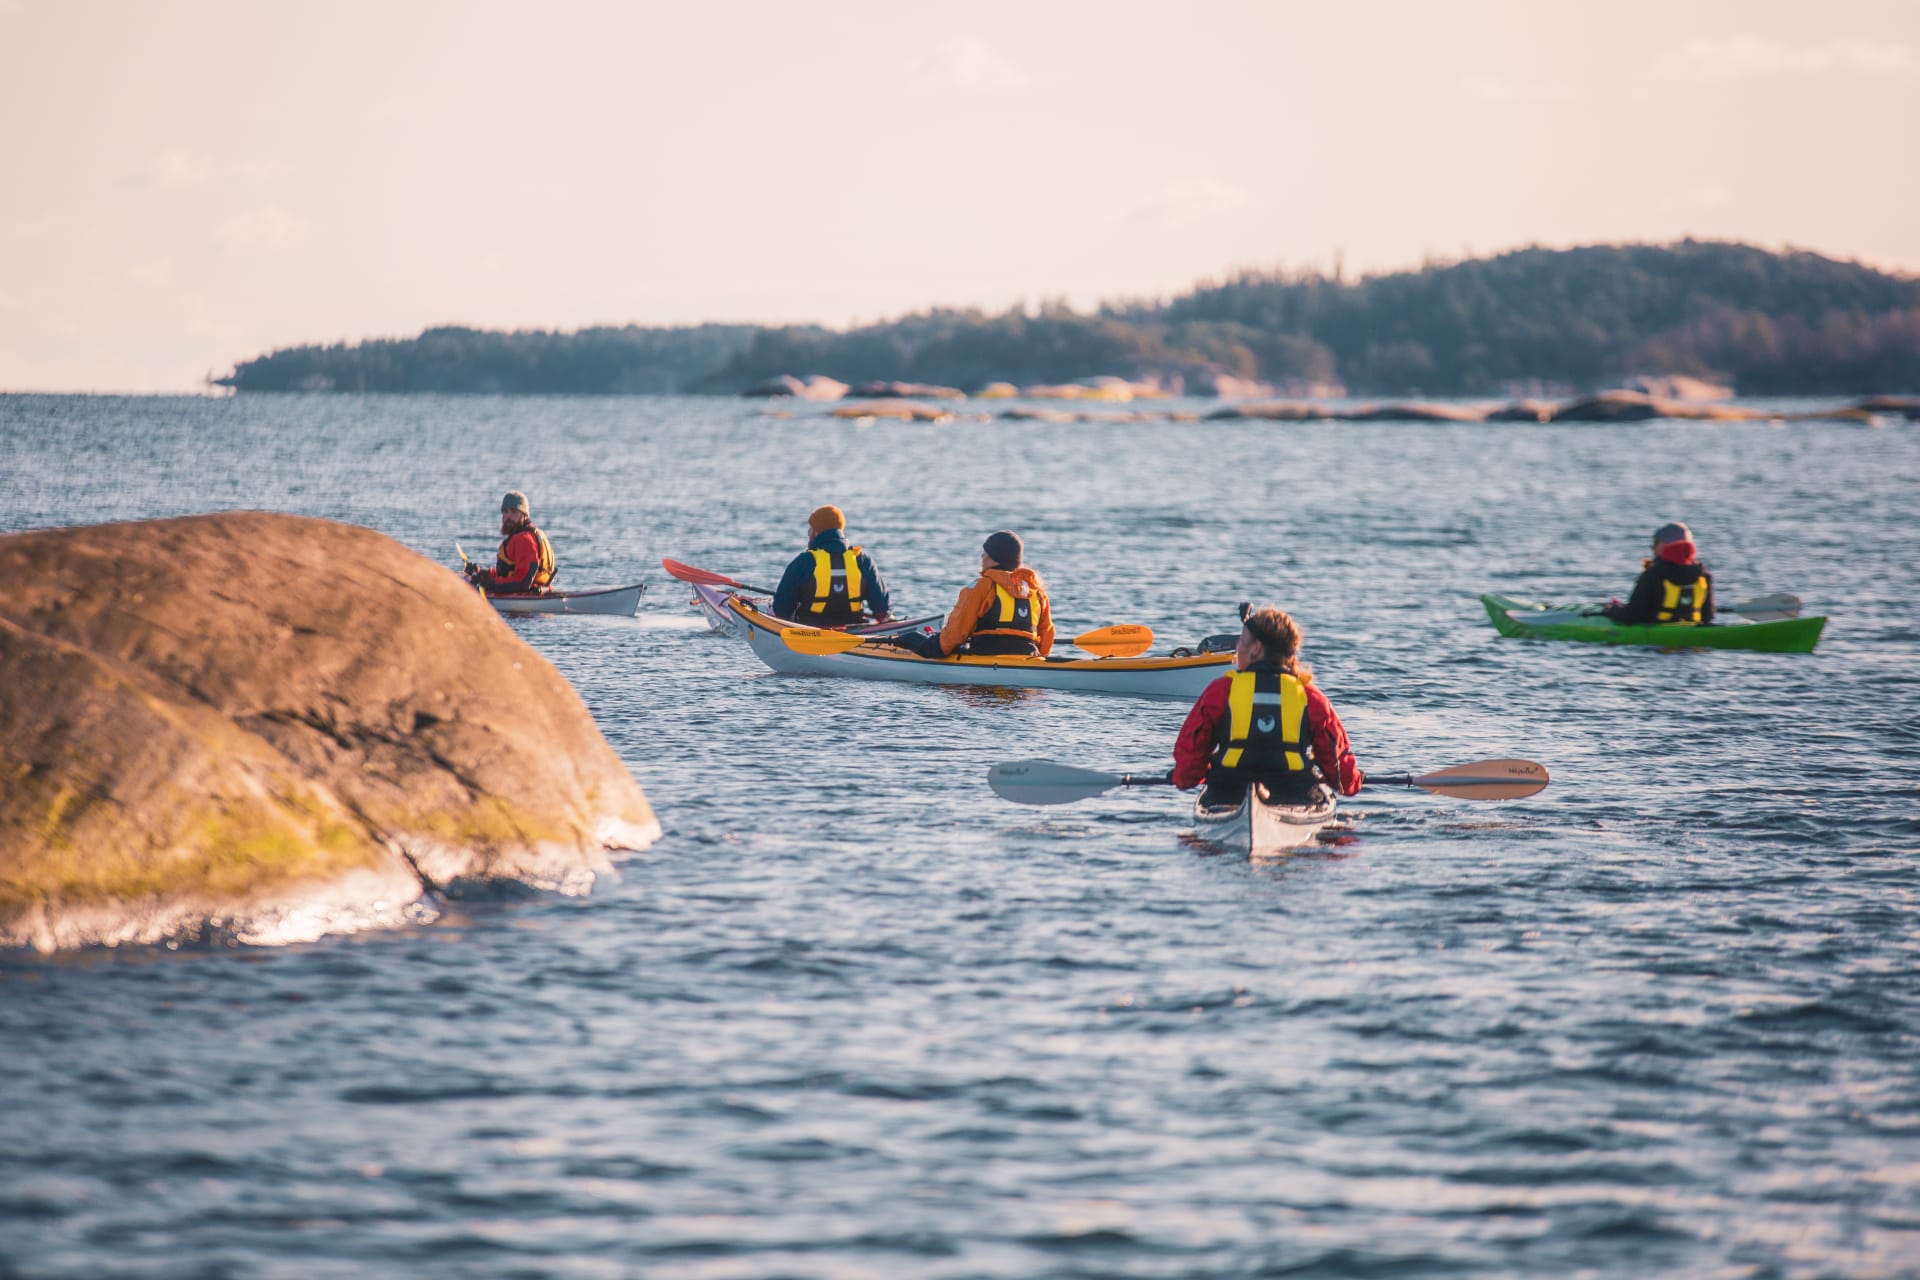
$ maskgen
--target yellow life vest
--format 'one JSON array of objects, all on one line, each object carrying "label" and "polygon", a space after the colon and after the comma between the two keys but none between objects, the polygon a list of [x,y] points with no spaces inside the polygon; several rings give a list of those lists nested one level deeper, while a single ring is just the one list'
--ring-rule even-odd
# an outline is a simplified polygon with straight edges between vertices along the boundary
[{"label": "yellow life vest", "polygon": [[1027,598],[1017,597],[995,581],[995,601],[981,620],[973,635],[1001,635],[1035,639],[1038,632],[1039,592],[1031,587]]},{"label": "yellow life vest", "polygon": [[862,548],[855,546],[843,553],[838,568],[833,563],[833,555],[827,551],[815,548],[809,552],[814,561],[813,594],[805,609],[819,621],[838,622],[858,621],[864,612],[863,579],[858,563]]},{"label": "yellow life vest", "polygon": [[1249,775],[1306,774],[1309,770],[1307,758],[1307,698],[1305,684],[1294,676],[1263,667],[1231,674],[1228,696],[1228,713],[1216,731],[1215,768]]},{"label": "yellow life vest", "polygon": [[543,531],[530,524],[503,539],[497,552],[495,574],[496,580],[511,581],[514,574],[513,565],[506,552],[507,547],[520,532],[527,532],[533,535],[537,544],[537,563],[529,589],[536,591],[547,589],[557,574],[557,563],[550,543]]},{"label": "yellow life vest", "polygon": [[1693,583],[1684,585],[1663,580],[1663,599],[1655,620],[1662,624],[1694,625],[1701,623],[1707,584],[1707,580],[1704,574]]}]

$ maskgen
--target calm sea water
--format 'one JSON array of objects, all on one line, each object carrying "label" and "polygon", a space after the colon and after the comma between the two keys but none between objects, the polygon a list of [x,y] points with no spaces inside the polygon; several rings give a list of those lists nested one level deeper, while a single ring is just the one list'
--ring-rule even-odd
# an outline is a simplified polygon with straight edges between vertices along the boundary
[{"label": "calm sea water", "polygon": [[[572,680],[661,813],[667,836],[586,899],[507,894],[464,902],[434,925],[278,949],[180,949],[0,959],[0,1273],[9,1276],[921,1276],[1920,1275],[1920,624],[1920,428],[1819,424],[1469,427],[1402,425],[840,426],[723,400],[394,398],[122,399],[0,398],[0,530],[257,506],[368,524],[443,562],[491,544],[499,492],[525,488],[574,585],[653,581],[638,620],[535,619],[513,624]],[[1555,784],[1535,800],[1494,806],[1367,792],[1334,844],[1277,865],[1215,857],[1182,842],[1184,801],[1163,790],[1040,811],[1001,804],[983,784],[989,763],[1034,755],[1097,767],[1164,767],[1182,706],[1047,693],[1008,695],[773,677],[743,644],[709,636],[657,565],[663,554],[767,583],[803,541],[810,508],[839,503],[908,610],[943,609],[971,573],[984,532],[1015,527],[1051,586],[1062,631],[1146,621],[1169,645],[1232,629],[1241,599],[1291,608],[1364,766],[1383,772],[1519,754],[1548,764]],[[1484,589],[1562,600],[1624,595],[1654,525],[1690,520],[1726,598],[1790,590],[1833,619],[1814,656],[1612,650],[1499,639],[1473,597]]]}]

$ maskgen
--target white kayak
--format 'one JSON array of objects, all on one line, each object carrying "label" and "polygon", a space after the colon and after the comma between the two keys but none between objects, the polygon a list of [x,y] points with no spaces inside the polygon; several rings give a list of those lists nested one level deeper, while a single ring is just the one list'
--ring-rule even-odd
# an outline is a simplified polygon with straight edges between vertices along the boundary
[{"label": "white kayak", "polygon": [[549,591],[520,594],[503,594],[483,593],[496,610],[505,615],[546,614],[588,614],[631,617],[636,615],[641,596],[646,588],[645,582],[628,586],[576,591]]},{"label": "white kayak", "polygon": [[746,631],[750,646],[768,667],[783,674],[827,676],[923,684],[1052,689],[1192,702],[1212,680],[1232,669],[1233,653],[1212,653],[1162,657],[1049,658],[960,654],[939,659],[924,658],[906,649],[877,641],[832,654],[803,654],[789,647],[780,636],[786,630],[812,631],[761,612],[736,596],[726,606]]},{"label": "white kayak", "polygon": [[1205,808],[1196,798],[1194,810],[1195,835],[1202,840],[1226,851],[1260,857],[1282,854],[1313,842],[1321,830],[1333,820],[1338,803],[1332,795],[1322,790],[1311,803],[1287,804],[1273,802],[1264,783],[1253,783],[1238,806],[1227,808]]},{"label": "white kayak", "polygon": [[[725,588],[691,583],[694,594],[693,605],[699,610],[713,632],[729,636],[744,637],[747,630],[727,607],[727,600],[737,595],[757,610],[765,612],[768,604],[763,598]],[[937,614],[919,618],[857,624],[838,629],[851,634],[876,636],[901,634],[924,628],[936,629],[944,623],[944,615]]]}]

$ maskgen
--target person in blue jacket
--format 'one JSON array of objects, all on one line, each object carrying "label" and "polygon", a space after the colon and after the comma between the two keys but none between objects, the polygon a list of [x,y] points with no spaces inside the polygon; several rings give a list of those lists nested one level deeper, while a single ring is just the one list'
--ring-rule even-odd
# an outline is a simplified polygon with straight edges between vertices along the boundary
[{"label": "person in blue jacket", "polygon": [[771,612],[778,617],[811,626],[838,627],[859,623],[869,616],[876,622],[890,619],[890,594],[871,559],[860,546],[849,546],[844,535],[845,515],[837,506],[827,505],[818,508],[809,515],[809,546],[788,565],[774,595]]}]

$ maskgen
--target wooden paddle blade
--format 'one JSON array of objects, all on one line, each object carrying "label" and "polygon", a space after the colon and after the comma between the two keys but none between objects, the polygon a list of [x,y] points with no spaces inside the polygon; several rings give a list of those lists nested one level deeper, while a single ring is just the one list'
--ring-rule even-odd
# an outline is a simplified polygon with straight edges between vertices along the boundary
[{"label": "wooden paddle blade", "polygon": [[1147,652],[1154,640],[1154,633],[1149,627],[1137,624],[1116,624],[1087,632],[1075,637],[1072,643],[1077,647],[1102,657],[1132,657]]},{"label": "wooden paddle blade", "polygon": [[1410,779],[1410,784],[1434,793],[1467,800],[1493,800],[1521,798],[1535,794],[1546,788],[1550,781],[1547,769],[1536,762],[1520,759],[1497,759],[1479,761],[1452,767]]},{"label": "wooden paddle blade", "polygon": [[827,656],[847,652],[867,642],[868,638],[843,632],[819,630],[804,628],[788,628],[780,631],[781,640],[789,648],[796,652],[814,656]]},{"label": "wooden paddle blade", "polygon": [[1026,760],[996,764],[988,772],[988,785],[998,796],[1016,803],[1032,805],[1057,805],[1088,799],[1126,784],[1127,776],[1036,760]]}]

